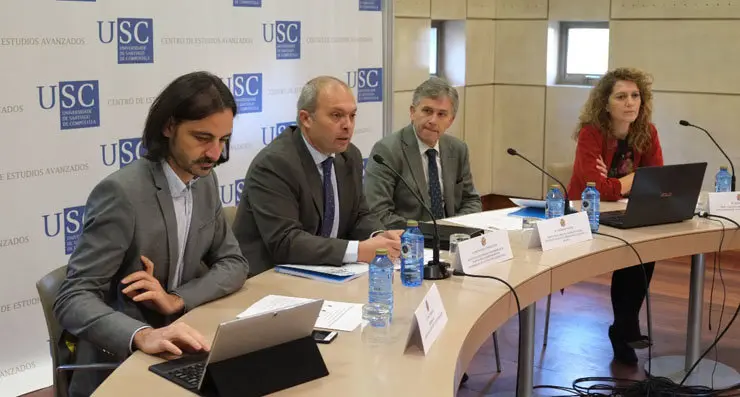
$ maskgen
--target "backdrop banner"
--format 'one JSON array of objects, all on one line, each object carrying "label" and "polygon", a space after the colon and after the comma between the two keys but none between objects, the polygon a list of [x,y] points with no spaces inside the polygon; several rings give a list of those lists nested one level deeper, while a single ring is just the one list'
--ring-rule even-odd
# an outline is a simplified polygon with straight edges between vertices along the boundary
[{"label": "backdrop banner", "polygon": [[202,69],[219,75],[230,88],[238,104],[229,162],[216,168],[223,205],[237,206],[246,170],[254,156],[288,126],[295,123],[297,98],[304,83],[316,75],[331,75],[346,81],[354,91],[359,107],[353,142],[367,158],[373,143],[382,138],[383,60],[381,0],[123,0],[3,0],[0,4],[0,106],[0,122],[4,138],[0,151],[0,270],[0,397],[14,396],[52,385],[52,369],[46,325],[34,283],[54,268],[65,265],[81,233],[87,197],[94,186],[107,175],[131,163],[142,154],[141,133],[149,107],[160,91],[177,76]]}]

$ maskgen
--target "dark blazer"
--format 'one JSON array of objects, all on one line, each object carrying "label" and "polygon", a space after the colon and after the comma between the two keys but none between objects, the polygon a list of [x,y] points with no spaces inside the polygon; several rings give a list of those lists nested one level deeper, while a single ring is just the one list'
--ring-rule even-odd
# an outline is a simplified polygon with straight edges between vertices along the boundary
[{"label": "dark blazer", "polygon": [[[432,221],[428,214],[413,196],[406,186],[388,169],[371,159],[377,154],[381,155],[389,165],[397,170],[431,209],[431,202],[428,185],[424,172],[418,141],[411,124],[379,141],[372,148],[366,171],[365,192],[371,211],[378,216],[387,229],[405,228],[407,219],[422,221]],[[468,214],[482,211],[481,199],[474,187],[469,162],[469,153],[466,143],[448,134],[441,134],[439,141],[439,154],[442,166],[443,191],[446,217]]]},{"label": "dark blazer", "polygon": [[246,174],[241,200],[235,217],[234,232],[244,255],[250,263],[250,276],[258,274],[279,264],[324,264],[340,266],[349,240],[366,240],[373,231],[382,230],[382,224],[369,212],[363,192],[362,183],[363,163],[360,151],[352,143],[345,152],[336,155],[334,166],[336,175],[339,206],[339,221],[337,238],[326,238],[319,236],[323,214],[323,197],[321,177],[299,129],[294,126],[287,129],[261,151],[252,162]]},{"label": "dark blazer", "polygon": [[[168,285],[175,273],[178,253],[177,227],[173,201],[161,163],[142,158],[106,177],[93,189],[87,201],[83,231],[77,246],[68,263],[67,277],[61,286],[53,308],[56,317],[63,328],[80,339],[76,349],[76,363],[121,361],[129,355],[132,335],[142,326],[162,327],[174,321],[177,316],[167,317],[132,300],[122,293],[121,279],[144,268],[140,258],[143,254],[154,262],[154,275],[166,291],[177,294],[183,299],[185,312],[207,302],[237,291],[243,286],[248,274],[248,266],[222,212],[215,173],[196,181],[192,186],[193,204],[191,221],[179,287],[173,290]],[[108,374],[95,371],[75,371],[69,391],[73,395],[90,395]]]}]

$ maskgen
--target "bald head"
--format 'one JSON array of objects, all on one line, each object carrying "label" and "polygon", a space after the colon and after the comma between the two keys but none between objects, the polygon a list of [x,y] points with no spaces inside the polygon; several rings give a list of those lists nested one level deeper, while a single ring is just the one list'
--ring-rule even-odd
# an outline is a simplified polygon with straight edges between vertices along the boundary
[{"label": "bald head", "polygon": [[325,154],[342,152],[347,149],[354,130],[355,115],[357,110],[356,102],[351,88],[343,81],[331,76],[319,76],[308,81],[303,87],[297,103],[297,123],[310,143],[318,150]]},{"label": "bald head", "polygon": [[297,104],[297,113],[296,120],[299,126],[301,126],[300,113],[304,111],[310,114],[315,114],[320,98],[319,97],[322,91],[330,89],[333,91],[340,90],[345,90],[351,93],[351,90],[345,82],[337,78],[330,76],[318,76],[308,81],[302,88]]}]

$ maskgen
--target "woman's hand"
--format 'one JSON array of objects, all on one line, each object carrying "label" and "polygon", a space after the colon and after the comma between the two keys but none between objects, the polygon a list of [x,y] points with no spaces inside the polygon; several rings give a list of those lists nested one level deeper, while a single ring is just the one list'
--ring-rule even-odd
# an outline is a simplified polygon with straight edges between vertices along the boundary
[{"label": "woman's hand", "polygon": [[631,191],[631,189],[633,182],[634,176],[634,172],[633,172],[621,178],[619,178],[619,180],[621,184],[621,192],[620,192],[623,196],[627,194]]},{"label": "woman's hand", "polygon": [[600,155],[597,159],[597,167],[596,167],[602,177],[606,178],[608,174],[608,171],[606,166],[601,156]]}]

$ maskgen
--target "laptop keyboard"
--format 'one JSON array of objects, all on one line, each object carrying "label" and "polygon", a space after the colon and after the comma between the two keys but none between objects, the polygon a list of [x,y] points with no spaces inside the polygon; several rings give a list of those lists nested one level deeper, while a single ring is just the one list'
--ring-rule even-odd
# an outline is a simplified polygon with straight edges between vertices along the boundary
[{"label": "laptop keyboard", "polygon": [[611,211],[601,212],[599,216],[600,217],[600,221],[604,221],[615,224],[619,224],[623,223],[626,212],[625,210],[620,210],[616,211]]},{"label": "laptop keyboard", "polygon": [[193,387],[197,387],[204,372],[205,366],[205,362],[199,362],[175,369],[167,373],[168,374],[188,384]]}]

